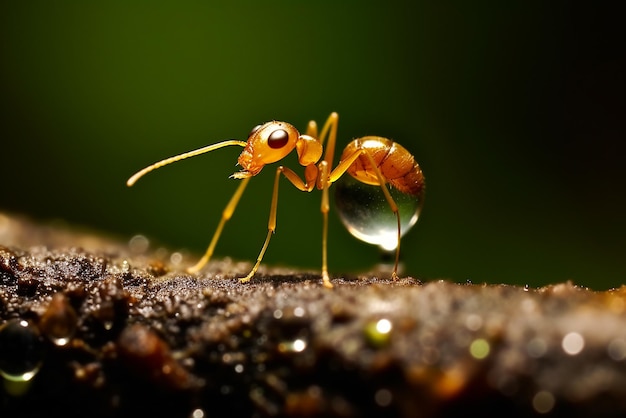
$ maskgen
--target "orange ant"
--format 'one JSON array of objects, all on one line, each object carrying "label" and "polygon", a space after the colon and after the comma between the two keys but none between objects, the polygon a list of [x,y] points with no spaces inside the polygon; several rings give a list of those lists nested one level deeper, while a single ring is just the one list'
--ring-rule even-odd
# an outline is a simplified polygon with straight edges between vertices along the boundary
[{"label": "orange ant", "polygon": [[[353,140],[344,150],[339,163],[333,169],[333,159],[336,142],[338,114],[333,111],[326,121],[319,136],[316,121],[310,121],[305,135],[301,135],[295,127],[285,122],[273,121],[254,127],[248,136],[247,141],[228,140],[165,159],[141,170],[128,179],[127,183],[129,187],[148,172],[177,161],[212,151],[227,146],[236,145],[244,148],[238,159],[238,163],[243,169],[230,177],[242,180],[222,213],[221,220],[203,257],[186,271],[193,273],[200,271],[210,259],[226,222],[230,219],[250,179],[259,173],[265,165],[284,159],[295,147],[299,163],[304,167],[304,180],[288,167],[280,166],[276,169],[268,225],[268,233],[256,262],[247,276],[239,280],[248,283],[258,269],[276,226],[279,180],[282,173],[294,187],[302,191],[309,192],[316,188],[322,191],[321,211],[323,218],[322,245],[322,278],[324,287],[332,288],[327,267],[327,238],[329,203],[328,187],[347,172],[358,181],[369,185],[380,186],[386,200],[397,221],[397,242],[392,278],[397,280],[401,232],[401,224],[399,210],[386,185],[388,183],[404,194],[413,196],[421,202],[424,189],[424,176],[413,156],[402,146],[386,138],[374,136],[367,136]],[[324,142],[328,138],[326,152],[322,160]]]}]

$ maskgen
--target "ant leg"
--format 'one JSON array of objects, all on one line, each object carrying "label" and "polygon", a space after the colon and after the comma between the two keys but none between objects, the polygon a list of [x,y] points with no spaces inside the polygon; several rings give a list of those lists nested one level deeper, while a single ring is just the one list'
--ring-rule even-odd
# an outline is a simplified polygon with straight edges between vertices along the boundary
[{"label": "ant leg", "polygon": [[301,191],[311,192],[315,184],[307,184],[294,172],[290,169],[282,166],[279,166],[276,171],[269,217],[268,222],[268,233],[265,240],[256,262],[252,269],[246,277],[240,278],[240,282],[244,283],[250,281],[256,272],[268,247],[271,237],[275,231],[276,227],[279,183],[281,173],[297,188]]},{"label": "ant leg", "polygon": [[279,180],[281,172],[283,171],[283,167],[278,167],[275,176],[272,198],[268,223],[268,232],[265,240],[256,262],[252,269],[245,278],[240,278],[240,282],[243,283],[250,281],[253,276],[256,272],[261,262],[272,235],[275,232],[276,226],[277,209]]},{"label": "ant leg", "polygon": [[329,116],[324,125],[318,139],[323,146],[327,136],[328,136],[328,143],[326,147],[326,153],[324,157],[324,161],[328,164],[328,169],[330,173],[331,169],[332,171],[334,154],[336,143],[338,120],[339,116],[338,116],[337,112],[332,112]]},{"label": "ant leg", "polygon": [[321,211],[323,219],[322,240],[322,275],[323,285],[328,288],[334,288],[329,278],[327,262],[327,247],[328,225],[328,214],[330,209],[329,200],[329,195],[328,191],[330,184],[328,173],[328,165],[326,161],[322,161],[319,166],[320,170],[320,175],[322,190],[322,194]]},{"label": "ant leg", "polygon": [[384,195],[392,211],[395,215],[397,222],[397,242],[394,266],[392,277],[395,281],[398,277],[397,273],[399,262],[401,235],[401,221],[398,207],[391,195],[386,185],[386,181],[371,154],[366,149],[360,148],[344,160],[340,162],[336,168],[329,174],[329,182],[332,183],[339,179],[356,160],[360,155],[364,155],[368,158],[371,167],[374,171],[378,179],[379,184]]},{"label": "ant leg", "polygon": [[225,223],[230,219],[250,179],[251,178],[245,178],[238,187],[231,199],[223,211],[221,219],[209,245],[203,257],[193,266],[187,269],[187,272],[192,273],[197,273],[203,268],[210,259],[212,255]]}]

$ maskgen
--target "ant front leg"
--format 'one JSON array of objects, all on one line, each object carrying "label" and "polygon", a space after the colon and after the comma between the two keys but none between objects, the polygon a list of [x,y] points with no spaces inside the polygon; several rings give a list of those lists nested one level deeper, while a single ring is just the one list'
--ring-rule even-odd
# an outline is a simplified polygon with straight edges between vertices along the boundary
[{"label": "ant front leg", "polygon": [[[265,240],[256,262],[248,275],[240,279],[241,283],[249,282],[258,269],[269,244],[271,237],[276,230],[279,182],[281,173],[297,188],[302,191],[310,192],[313,188],[315,184],[309,184],[300,179],[297,174],[290,169],[282,166],[279,166],[276,171],[274,182],[268,225],[268,232]],[[307,171],[311,171],[310,170],[307,166]]]},{"label": "ant front leg", "polygon": [[250,179],[251,178],[245,178],[238,187],[227,205],[223,211],[221,219],[209,245],[203,257],[193,266],[187,269],[188,272],[193,274],[199,272],[208,262],[212,256],[216,245],[226,222],[231,218],[244,191]]}]

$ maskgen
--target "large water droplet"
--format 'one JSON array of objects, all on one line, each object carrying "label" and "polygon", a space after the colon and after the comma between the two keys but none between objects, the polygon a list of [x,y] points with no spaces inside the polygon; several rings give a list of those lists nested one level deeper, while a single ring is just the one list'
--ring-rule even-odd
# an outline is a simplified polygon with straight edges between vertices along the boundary
[{"label": "large water droplet", "polygon": [[0,329],[0,373],[4,379],[14,381],[28,381],[33,378],[39,369],[44,355],[44,341],[37,327],[24,320],[15,319],[7,322]]},{"label": "large water droplet", "polygon": [[[335,202],[340,218],[350,233],[357,238],[368,243],[379,245],[384,251],[393,251],[397,246],[397,220],[388,203],[380,186],[368,185],[360,182],[349,175],[344,175],[335,185]],[[423,194],[416,196],[403,193],[392,187],[388,187],[391,195],[399,209],[401,224],[401,234],[404,235],[417,222],[423,201]]]}]

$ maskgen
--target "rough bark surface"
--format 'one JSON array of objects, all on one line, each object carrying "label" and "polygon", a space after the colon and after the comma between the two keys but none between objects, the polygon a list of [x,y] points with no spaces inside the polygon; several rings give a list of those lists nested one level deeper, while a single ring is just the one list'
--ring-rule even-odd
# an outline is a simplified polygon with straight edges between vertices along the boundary
[{"label": "rough bark surface", "polygon": [[0,394],[0,416],[83,417],[137,416],[200,417],[243,416],[431,417],[474,416],[624,416],[626,412],[626,290],[596,292],[565,283],[538,289],[499,285],[458,284],[442,281],[423,283],[409,276],[394,282],[373,276],[333,277],[334,290],[323,288],[318,274],[263,267],[251,283],[241,284],[235,279],[248,271],[249,264],[223,260],[214,261],[197,277],[184,272],[187,261],[162,249],[151,249],[140,239],[126,243],[72,230],[65,226],[40,225],[16,216],[0,214],[0,367],[3,383]]}]

